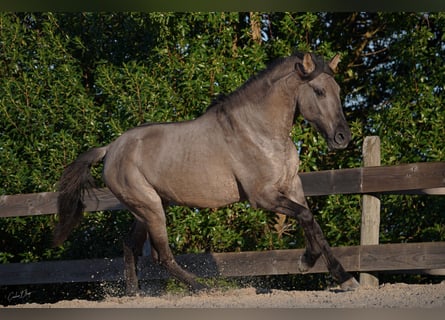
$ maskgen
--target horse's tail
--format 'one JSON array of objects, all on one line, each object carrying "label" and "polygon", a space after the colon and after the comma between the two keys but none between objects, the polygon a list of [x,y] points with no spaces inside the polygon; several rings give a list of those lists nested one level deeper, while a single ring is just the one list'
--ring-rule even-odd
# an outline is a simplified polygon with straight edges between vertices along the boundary
[{"label": "horse's tail", "polygon": [[61,245],[66,239],[71,231],[80,221],[83,216],[83,212],[85,206],[82,200],[84,191],[90,188],[94,187],[94,180],[90,171],[91,166],[101,161],[105,156],[107,152],[107,147],[94,148],[82,154],[73,162],[66,167],[59,181],[59,193],[57,201],[57,206],[59,219],[54,230],[53,242],[54,246]]}]

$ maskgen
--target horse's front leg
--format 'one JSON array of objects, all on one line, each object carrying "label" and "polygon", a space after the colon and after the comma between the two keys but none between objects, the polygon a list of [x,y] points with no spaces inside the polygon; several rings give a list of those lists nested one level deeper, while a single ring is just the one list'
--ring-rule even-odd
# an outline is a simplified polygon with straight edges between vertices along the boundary
[{"label": "horse's front leg", "polygon": [[309,209],[302,206],[295,211],[297,212],[296,217],[303,228],[306,238],[307,246],[306,251],[300,259],[299,266],[300,270],[304,272],[313,267],[317,259],[322,255],[324,256],[328,270],[336,281],[340,283],[341,289],[345,291],[353,290],[360,286],[359,284],[351,274],[347,273],[342,265],[334,255],[318,223]]},{"label": "horse's front leg", "polygon": [[318,249],[314,248],[312,244],[313,242],[314,241],[308,238],[308,234],[304,231],[305,239],[306,249],[304,253],[300,258],[299,262],[298,263],[298,268],[300,272],[305,273],[309,271],[315,264],[316,262],[322,254],[322,252]]},{"label": "horse's front leg", "polygon": [[351,274],[347,273],[342,265],[335,257],[319,225],[316,221],[312,213],[308,208],[303,192],[300,179],[297,177],[294,187],[290,192],[281,192],[272,187],[265,188],[260,199],[256,204],[265,209],[284,214],[297,219],[302,227],[306,238],[306,251],[300,259],[299,264],[300,270],[304,272],[313,266],[319,257],[323,254],[329,271],[333,277],[340,285],[343,290],[352,290],[358,287],[358,283]]}]

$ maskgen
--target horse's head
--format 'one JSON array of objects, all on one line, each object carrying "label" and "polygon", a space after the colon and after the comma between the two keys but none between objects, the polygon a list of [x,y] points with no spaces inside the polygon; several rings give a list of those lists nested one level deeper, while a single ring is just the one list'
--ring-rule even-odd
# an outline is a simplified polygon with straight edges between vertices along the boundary
[{"label": "horse's head", "polygon": [[329,149],[342,149],[346,148],[351,139],[351,133],[343,112],[340,97],[340,90],[339,86],[333,78],[333,74],[339,61],[339,55],[337,55],[327,64],[320,58],[308,53],[306,53],[295,66],[298,75],[303,82],[298,91],[297,102],[300,114],[318,130],[327,141]]}]

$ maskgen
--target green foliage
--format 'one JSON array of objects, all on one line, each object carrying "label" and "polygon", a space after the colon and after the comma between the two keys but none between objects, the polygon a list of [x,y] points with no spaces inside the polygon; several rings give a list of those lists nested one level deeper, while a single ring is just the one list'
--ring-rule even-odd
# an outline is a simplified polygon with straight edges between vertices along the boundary
[{"label": "green foliage", "polygon": [[276,249],[298,247],[305,245],[301,238],[296,240],[294,232],[295,224],[278,219],[275,214],[253,209],[246,203],[238,203],[219,209],[192,209],[181,207],[171,207],[168,212],[169,239],[172,247],[176,253],[193,252],[225,252]]},{"label": "green foliage", "polygon": [[[63,168],[80,153],[92,147],[107,144],[128,129],[145,122],[165,122],[192,119],[203,113],[212,100],[237,88],[276,57],[288,55],[297,50],[312,50],[329,58],[338,52],[343,54],[336,79],[341,87],[347,117],[352,129],[353,141],[346,151],[329,152],[323,139],[300,116],[292,134],[300,153],[302,171],[309,171],[362,166],[361,147],[364,135],[379,135],[382,143],[382,161],[384,165],[422,161],[445,161],[444,152],[445,15],[441,13],[231,13],[40,13],[0,13],[0,194],[12,194],[54,191]],[[304,247],[304,241],[301,230],[295,221],[271,213],[253,209],[241,202],[218,210],[171,207],[167,213],[170,241],[175,253],[214,251],[260,250]],[[42,216],[0,219],[0,263],[64,258],[109,257],[121,255],[121,240],[128,230],[132,219],[128,212],[88,213],[62,248],[52,249],[50,245],[53,216]],[[382,196],[381,242],[430,241],[445,241],[443,205],[442,197],[415,196]],[[344,196],[311,197],[308,201],[332,246],[357,244],[359,240],[360,212],[360,196]],[[251,16],[260,21],[262,40],[253,36]],[[100,168],[94,174],[100,179]]]}]

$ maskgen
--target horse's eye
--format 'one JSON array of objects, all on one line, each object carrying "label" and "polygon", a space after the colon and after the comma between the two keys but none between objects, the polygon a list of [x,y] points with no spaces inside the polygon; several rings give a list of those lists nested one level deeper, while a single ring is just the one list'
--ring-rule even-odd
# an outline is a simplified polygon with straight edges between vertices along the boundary
[{"label": "horse's eye", "polygon": [[326,95],[326,93],[324,89],[315,87],[313,89],[315,93],[318,97],[325,97]]}]

